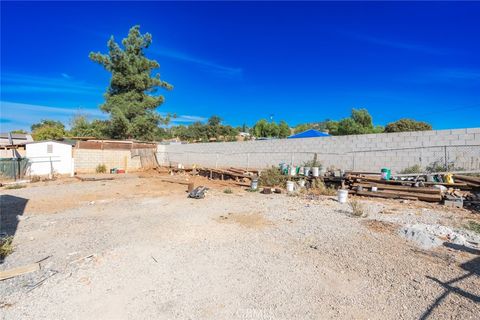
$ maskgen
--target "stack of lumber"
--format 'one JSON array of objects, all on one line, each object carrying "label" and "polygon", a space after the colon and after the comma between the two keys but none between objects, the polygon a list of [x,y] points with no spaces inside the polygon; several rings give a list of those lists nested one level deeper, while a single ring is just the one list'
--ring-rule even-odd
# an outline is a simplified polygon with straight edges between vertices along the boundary
[{"label": "stack of lumber", "polygon": [[[431,202],[440,202],[443,198],[440,189],[429,187],[418,187],[410,183],[405,185],[402,181],[387,181],[372,177],[365,177],[358,175],[348,175],[345,182],[351,190],[348,192],[350,193],[363,196],[398,199],[419,200]],[[372,191],[372,187],[376,187],[378,191]]]},{"label": "stack of lumber", "polygon": [[453,176],[455,182],[465,184],[472,188],[480,188],[480,178],[471,176],[461,175],[456,174],[456,175]]},{"label": "stack of lumber", "polygon": [[245,181],[245,179],[252,179],[253,177],[257,177],[258,171],[254,170],[246,170],[238,168],[233,168],[233,167],[226,169],[211,168],[205,167],[200,168],[195,168],[197,173],[202,176],[208,177],[211,179],[216,179],[225,180],[232,179],[236,181]]}]

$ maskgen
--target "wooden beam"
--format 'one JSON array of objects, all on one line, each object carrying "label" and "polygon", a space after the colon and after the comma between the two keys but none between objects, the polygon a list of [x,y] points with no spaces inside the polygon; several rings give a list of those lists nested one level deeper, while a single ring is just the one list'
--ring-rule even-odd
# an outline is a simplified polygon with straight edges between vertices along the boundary
[{"label": "wooden beam", "polygon": [[403,191],[420,193],[435,194],[441,194],[441,190],[436,188],[414,187],[406,186],[388,185],[372,183],[354,183],[351,185],[355,187],[360,186],[366,188],[370,188],[374,186],[375,186],[379,189],[386,190],[390,190]]},{"label": "wooden beam", "polygon": [[32,263],[32,264],[10,269],[4,271],[0,271],[0,281],[11,278],[21,275],[26,274],[40,270],[40,264],[38,263]]}]

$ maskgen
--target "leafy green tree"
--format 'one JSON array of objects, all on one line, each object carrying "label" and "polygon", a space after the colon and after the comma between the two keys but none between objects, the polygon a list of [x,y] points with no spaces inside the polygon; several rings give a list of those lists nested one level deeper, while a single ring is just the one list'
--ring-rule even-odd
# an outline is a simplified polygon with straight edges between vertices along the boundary
[{"label": "leafy green tree", "polygon": [[70,124],[71,128],[68,134],[73,137],[86,137],[105,138],[109,137],[108,127],[110,126],[108,121],[95,120],[91,122],[88,120],[86,116],[81,114],[77,114],[71,119]]},{"label": "leafy green tree", "polygon": [[279,128],[278,133],[279,131],[278,136],[280,138],[285,138],[289,136],[290,136],[291,132],[289,125],[286,122],[282,120],[279,124],[278,127]]},{"label": "leafy green tree", "polygon": [[269,124],[266,119],[262,119],[258,121],[257,121],[253,127],[252,130],[253,135],[256,137],[268,137],[269,135]]},{"label": "leafy green tree", "polygon": [[368,111],[365,109],[352,109],[351,116],[348,118],[344,118],[337,122],[335,121],[329,121],[326,125],[328,130],[330,134],[335,135],[347,135],[360,134],[379,133],[384,131],[383,127],[379,126],[374,126],[372,118]]},{"label": "leafy green tree", "polygon": [[282,138],[286,137],[290,135],[290,128],[285,121],[280,121],[280,125],[274,122],[269,122],[264,119],[260,119],[262,120],[257,121],[252,129],[252,133],[255,137],[260,138],[264,137],[275,138],[281,137]]},{"label": "leafy green tree", "polygon": [[10,131],[10,133],[15,134],[27,134],[27,132],[25,130],[21,129],[18,129]]},{"label": "leafy green tree", "polygon": [[325,121],[309,123],[300,124],[295,127],[294,129],[294,133],[300,133],[306,131],[310,129],[314,129],[322,132],[327,131],[327,123],[331,120],[325,120]]},{"label": "leafy green tree", "polygon": [[32,132],[32,136],[35,141],[48,140],[55,140],[62,139],[65,135],[65,128],[64,124],[59,121],[51,120],[43,120],[39,123],[33,124],[31,127]]},{"label": "leafy green tree", "polygon": [[417,131],[421,131],[432,130],[432,126],[429,123],[418,121],[411,119],[404,118],[394,122],[387,124],[385,128],[385,132],[400,132]]},{"label": "leafy green tree", "polygon": [[117,43],[112,36],[108,42],[108,54],[95,53],[91,52],[89,56],[91,60],[100,64],[112,74],[109,87],[105,95],[105,102],[99,107],[104,111],[110,114],[110,137],[119,139],[132,138],[146,140],[150,140],[155,137],[158,125],[162,122],[162,118],[154,110],[164,102],[164,96],[155,94],[159,88],[172,89],[171,85],[160,79],[160,75],[150,76],[153,70],[159,68],[158,62],[147,58],[144,52],[150,45],[152,41],[152,37],[149,33],[141,34],[139,26],[135,26],[130,29],[128,36],[122,40],[122,47]]},{"label": "leafy green tree", "polygon": [[306,123],[302,124],[300,124],[295,127],[294,129],[294,133],[300,133],[308,130],[313,128],[312,124]]}]

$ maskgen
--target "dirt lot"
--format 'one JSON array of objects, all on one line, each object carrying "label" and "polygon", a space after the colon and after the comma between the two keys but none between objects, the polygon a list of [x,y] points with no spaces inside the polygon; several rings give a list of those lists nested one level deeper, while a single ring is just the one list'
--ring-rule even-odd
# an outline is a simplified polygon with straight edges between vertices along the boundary
[{"label": "dirt lot", "polygon": [[[446,238],[443,245],[426,249],[402,236],[402,227],[414,224],[439,225],[460,229],[469,220],[479,220],[478,216],[463,210],[448,210],[438,205],[410,202],[361,200],[369,214],[367,218],[353,218],[348,205],[337,203],[332,197],[272,195],[252,193],[231,185],[232,195],[223,192],[227,185],[197,178],[196,184],[207,183],[212,189],[204,200],[187,199],[185,185],[163,182],[159,175],[119,175],[112,181],[83,182],[73,179],[36,183],[19,190],[1,190],[2,228],[14,229],[15,250],[0,266],[0,271],[48,258],[41,263],[41,270],[0,282],[0,314],[2,319],[316,319],[336,318],[357,319],[416,319],[420,318],[477,319],[480,312],[480,259],[477,244],[469,241],[469,246],[455,244]],[[476,240],[475,235],[465,232],[465,237]]]}]

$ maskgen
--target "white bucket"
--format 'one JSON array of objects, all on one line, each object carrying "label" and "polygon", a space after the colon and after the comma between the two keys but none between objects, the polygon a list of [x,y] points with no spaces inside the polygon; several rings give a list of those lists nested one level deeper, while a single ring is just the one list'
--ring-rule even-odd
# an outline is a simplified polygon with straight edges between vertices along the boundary
[{"label": "white bucket", "polygon": [[296,174],[296,167],[294,166],[290,166],[289,171],[289,175],[291,176],[295,176]]},{"label": "white bucket", "polygon": [[371,189],[372,192],[377,192],[378,190],[379,189],[375,186],[372,186]]},{"label": "white bucket", "polygon": [[310,174],[311,168],[309,167],[305,167],[304,170],[304,174],[305,176],[309,176]]},{"label": "white bucket", "polygon": [[312,167],[312,174],[314,177],[318,177],[319,175],[319,167]]},{"label": "white bucket", "polygon": [[300,167],[299,170],[299,175],[304,175],[304,171],[305,167]]},{"label": "white bucket", "polygon": [[338,201],[340,203],[346,203],[348,198],[348,190],[339,189],[337,193]]},{"label": "white bucket", "polygon": [[251,188],[249,189],[253,190],[257,190],[258,188],[258,179],[252,179],[251,182]]},{"label": "white bucket", "polygon": [[294,182],[292,181],[287,181],[286,185],[287,189],[287,192],[293,192],[294,190]]},{"label": "white bucket", "polygon": [[299,180],[298,183],[301,188],[305,187],[305,180]]}]

